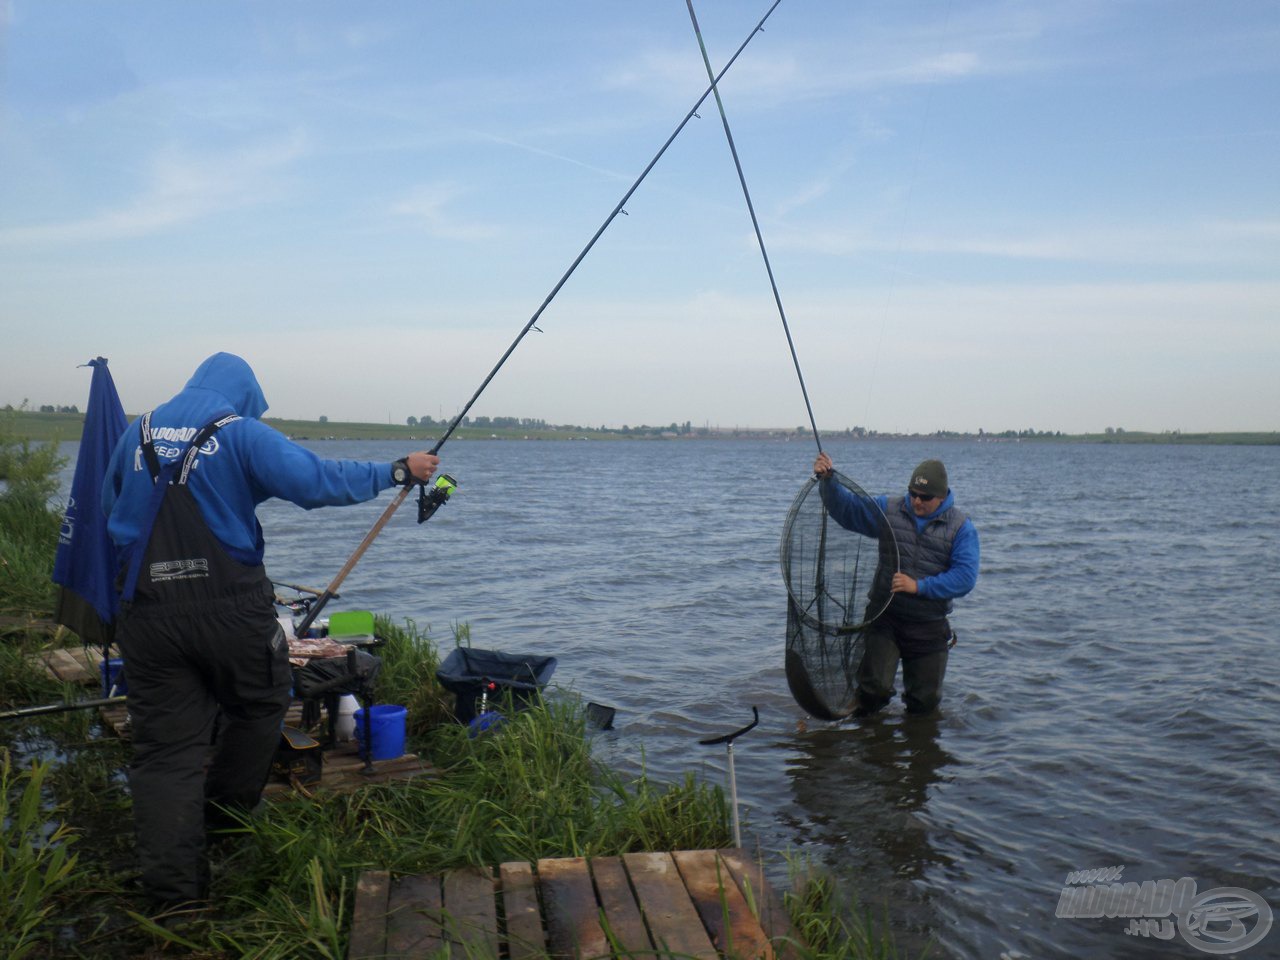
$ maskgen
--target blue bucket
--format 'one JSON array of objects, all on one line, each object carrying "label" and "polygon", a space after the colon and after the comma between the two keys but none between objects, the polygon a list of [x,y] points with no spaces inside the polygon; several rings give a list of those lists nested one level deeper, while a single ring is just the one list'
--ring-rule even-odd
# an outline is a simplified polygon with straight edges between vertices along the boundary
[{"label": "blue bucket", "polygon": [[[404,754],[407,707],[395,705],[376,705],[370,708],[369,721],[373,760],[385,760],[398,758]],[[362,758],[367,756],[368,748],[365,742],[365,709],[361,708],[353,713],[354,731],[359,747],[359,754]]]},{"label": "blue bucket", "polygon": [[100,661],[100,669],[102,692],[103,698],[112,696],[111,689],[115,687],[115,695],[125,695],[128,691],[126,679],[123,672],[124,660],[117,658],[111,658]]}]

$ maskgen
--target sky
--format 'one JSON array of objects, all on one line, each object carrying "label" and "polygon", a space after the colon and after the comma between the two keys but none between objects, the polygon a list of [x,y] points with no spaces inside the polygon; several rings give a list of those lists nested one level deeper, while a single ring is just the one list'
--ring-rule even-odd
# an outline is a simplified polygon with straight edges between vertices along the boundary
[{"label": "sky", "polygon": [[[91,356],[105,356],[130,415],[167,400],[210,352],[232,351],[253,364],[275,417],[402,423],[410,416],[453,417],[472,396],[709,84],[685,0],[299,2],[0,0],[0,404],[85,405]],[[861,426],[887,432],[1040,430],[1267,431],[1280,429],[1280,3],[1225,0],[992,0],[783,0],[755,35],[769,2],[698,0],[694,6],[715,69],[753,36],[719,86],[819,431]],[[708,98],[600,236],[472,407],[471,413],[588,425],[808,426],[804,397],[714,100]]]}]

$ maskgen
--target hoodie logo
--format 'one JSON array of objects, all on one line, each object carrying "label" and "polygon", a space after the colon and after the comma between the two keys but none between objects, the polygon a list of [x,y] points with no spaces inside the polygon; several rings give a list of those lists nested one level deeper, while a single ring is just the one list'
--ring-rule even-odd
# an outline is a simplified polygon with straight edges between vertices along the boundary
[{"label": "hoodie logo", "polygon": [[[162,439],[175,439],[181,442],[189,442],[198,431],[191,428],[165,428],[154,431],[154,448],[158,457],[163,460],[175,460],[183,454],[183,448],[158,442]],[[211,456],[221,449],[216,435],[209,438],[200,448],[201,455]],[[141,445],[135,448],[133,470],[138,471],[145,469]],[[185,441],[182,435],[186,434]]]}]

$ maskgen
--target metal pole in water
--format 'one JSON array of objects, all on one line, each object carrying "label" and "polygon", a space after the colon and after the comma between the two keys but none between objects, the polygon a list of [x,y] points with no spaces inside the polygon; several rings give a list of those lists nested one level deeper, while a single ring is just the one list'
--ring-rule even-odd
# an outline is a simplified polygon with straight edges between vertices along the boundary
[{"label": "metal pole in water", "polygon": [[735,846],[741,848],[741,840],[733,746],[734,740],[754,728],[759,722],[758,708],[753,705],[753,721],[746,726],[729,734],[698,741],[702,745],[715,745],[721,743],[727,743],[728,772],[733,814],[733,830]]}]

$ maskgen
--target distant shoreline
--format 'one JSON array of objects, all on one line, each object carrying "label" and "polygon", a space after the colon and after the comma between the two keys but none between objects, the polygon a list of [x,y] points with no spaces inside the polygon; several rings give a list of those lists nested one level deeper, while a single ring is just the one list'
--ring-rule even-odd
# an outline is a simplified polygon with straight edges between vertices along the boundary
[{"label": "distant shoreline", "polygon": [[[1110,432],[1075,434],[1035,430],[971,433],[945,431],[923,434],[900,434],[857,429],[823,432],[822,440],[967,442],[1024,443],[1050,442],[1075,443],[1193,445],[1280,445],[1280,432],[1150,432],[1116,429]],[[643,440],[670,439],[705,441],[744,439],[787,441],[811,441],[809,430],[758,428],[693,428],[687,425],[592,428],[569,425],[507,426],[497,427],[475,423],[457,428],[450,439],[483,440]],[[389,440],[433,444],[447,427],[395,424],[279,419],[267,417],[263,421],[294,439],[310,441],[339,440]],[[84,418],[83,413],[52,413],[23,410],[5,410],[0,415],[9,422],[0,426],[18,438],[36,441],[72,441],[80,439]]]}]

